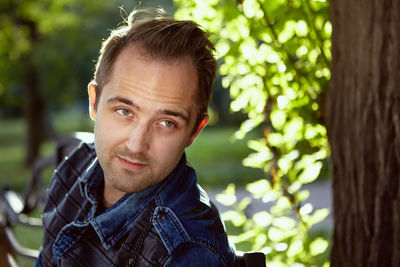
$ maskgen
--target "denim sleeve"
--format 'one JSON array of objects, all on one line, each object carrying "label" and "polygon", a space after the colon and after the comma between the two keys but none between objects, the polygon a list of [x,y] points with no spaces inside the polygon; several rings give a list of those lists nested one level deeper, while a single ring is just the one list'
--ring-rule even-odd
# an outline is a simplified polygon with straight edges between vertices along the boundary
[{"label": "denim sleeve", "polygon": [[178,250],[174,252],[164,265],[165,267],[174,266],[186,266],[197,267],[206,266],[221,267],[226,266],[221,260],[218,255],[211,250],[206,247],[199,245],[193,244],[189,246],[187,245],[178,249]]}]

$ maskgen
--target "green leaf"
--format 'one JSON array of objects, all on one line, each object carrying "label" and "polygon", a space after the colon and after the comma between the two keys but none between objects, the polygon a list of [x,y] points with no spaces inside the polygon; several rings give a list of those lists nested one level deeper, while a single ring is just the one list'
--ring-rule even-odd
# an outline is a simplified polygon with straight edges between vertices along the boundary
[{"label": "green leaf", "polygon": [[303,246],[303,242],[300,240],[296,240],[290,244],[287,253],[289,257],[293,257],[302,252],[304,248]]},{"label": "green leaf", "polygon": [[315,256],[320,254],[324,252],[325,252],[328,247],[329,244],[328,241],[325,240],[321,238],[316,238],[310,245],[310,252],[312,256]]},{"label": "green leaf", "polygon": [[271,241],[277,242],[282,240],[286,237],[285,232],[280,229],[276,227],[270,227],[268,231],[268,236]]},{"label": "green leaf", "polygon": [[243,198],[240,202],[238,206],[238,209],[241,211],[245,210],[247,207],[251,202],[252,201],[251,198],[247,197]]},{"label": "green leaf", "polygon": [[271,207],[271,213],[277,216],[281,216],[285,214],[290,210],[292,205],[291,204],[287,198],[283,196],[280,196],[273,207]]},{"label": "green leaf", "polygon": [[283,43],[287,42],[290,38],[292,38],[295,33],[296,27],[297,25],[295,21],[291,20],[288,21],[287,20],[284,26],[284,29],[280,32],[279,37],[279,42]]},{"label": "green leaf", "polygon": [[319,161],[315,162],[315,163],[308,166],[303,170],[298,179],[302,184],[313,182],[318,176],[322,167],[322,163]]},{"label": "green leaf", "polygon": [[296,224],[296,221],[293,219],[288,217],[282,216],[275,219],[274,218],[273,225],[274,225],[279,228],[283,230],[289,230],[295,228]]},{"label": "green leaf", "polygon": [[272,216],[267,212],[266,211],[262,211],[257,213],[256,212],[253,216],[253,219],[256,225],[260,226],[261,227],[266,227],[271,224],[272,220]]},{"label": "green leaf", "polygon": [[243,10],[245,15],[249,18],[255,18],[259,19],[263,17],[264,13],[263,12],[260,8],[260,5],[258,1],[254,0],[247,0],[243,2]]},{"label": "green leaf", "polygon": [[321,209],[319,209],[315,211],[313,215],[312,215],[308,221],[311,225],[313,225],[322,221],[329,215],[329,209],[325,208]]},{"label": "green leaf", "polygon": [[236,202],[235,189],[235,185],[231,183],[227,187],[223,192],[216,195],[216,200],[222,204],[226,206],[231,206]]},{"label": "green leaf", "polygon": [[304,20],[301,20],[297,21],[295,29],[296,33],[296,35],[300,37],[304,37],[307,36],[308,32],[308,28],[307,24]]},{"label": "green leaf", "polygon": [[286,112],[283,111],[278,109],[275,109],[271,112],[270,117],[271,122],[275,129],[279,130],[282,129],[285,124],[286,120],[287,117]]},{"label": "green leaf", "polygon": [[254,243],[252,247],[253,252],[254,251],[258,251],[262,249],[264,247],[268,240],[266,233],[262,233],[264,232],[260,233],[255,237]]},{"label": "green leaf", "polygon": [[255,182],[247,184],[246,186],[246,190],[250,192],[254,198],[262,198],[265,194],[271,190],[270,182],[265,179],[262,179]]},{"label": "green leaf", "polygon": [[266,165],[266,163],[270,161],[273,157],[272,153],[268,150],[270,149],[263,149],[263,150],[257,153],[252,153],[247,157],[243,160],[243,165],[246,166],[256,168],[261,168]]},{"label": "green leaf", "polygon": [[231,221],[234,226],[239,227],[243,225],[246,221],[246,218],[243,213],[237,211],[231,210],[230,211],[224,212],[221,216],[224,221]]},{"label": "green leaf", "polygon": [[[301,207],[299,212],[301,213],[299,214],[303,216],[309,214],[313,211],[313,205],[309,203],[307,203]],[[307,195],[309,195],[309,193],[308,191],[303,191],[308,193]]]},{"label": "green leaf", "polygon": [[265,203],[272,202],[280,198],[281,197],[281,193],[276,190],[270,190],[266,192],[262,198],[262,201]]}]

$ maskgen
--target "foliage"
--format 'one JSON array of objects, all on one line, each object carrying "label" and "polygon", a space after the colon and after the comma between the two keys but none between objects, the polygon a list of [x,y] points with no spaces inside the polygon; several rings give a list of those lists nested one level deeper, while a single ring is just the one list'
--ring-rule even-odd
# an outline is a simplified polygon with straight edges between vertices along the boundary
[{"label": "foliage", "polygon": [[238,204],[234,195],[234,185],[229,185],[225,192],[219,196],[219,200],[226,205],[234,205],[236,209],[223,214],[224,219],[238,228],[238,234],[230,237],[239,248],[246,243],[251,243],[250,250],[260,250],[266,253],[269,266],[291,265],[296,266],[312,266],[316,264],[315,256],[325,251],[328,246],[327,241],[321,238],[310,240],[308,233],[311,227],[325,218],[329,212],[325,209],[313,211],[311,204],[304,204],[308,196],[308,192],[301,189],[302,185],[314,181],[319,175],[329,152],[325,128],[321,123],[323,115],[323,97],[330,75],[329,65],[331,57],[330,48],[331,25],[328,18],[328,4],[326,0],[206,0],[196,1],[174,0],[179,8],[175,14],[177,18],[194,20],[211,32],[216,33],[215,38],[219,58],[221,63],[220,70],[223,86],[230,89],[230,94],[232,98],[231,109],[236,112],[244,112],[249,117],[241,125],[235,136],[241,140],[248,132],[262,129],[264,137],[248,141],[248,146],[255,151],[242,161],[244,165],[264,170],[265,178],[247,185],[247,189],[256,197],[272,203],[271,209],[256,214],[251,218],[246,218],[245,209],[250,200],[244,199]]},{"label": "foliage", "polygon": [[94,66],[94,60],[97,58],[102,39],[108,35],[110,29],[116,27],[122,19],[118,6],[124,6],[130,10],[138,1],[117,0],[113,1],[78,0],[40,0],[2,0],[0,4],[0,115],[7,117],[15,115],[21,115],[27,102],[26,73],[29,66],[35,68],[41,93],[52,110],[67,107],[72,103],[76,103],[78,98],[82,101],[86,99],[86,86],[92,77]]},{"label": "foliage", "polygon": [[[77,1],[51,1],[47,0],[39,1],[15,1],[5,0],[0,6],[0,67],[0,102],[3,107],[2,111],[7,112],[6,106],[20,109],[27,104],[25,82],[28,65],[33,66],[37,71],[38,79],[48,100],[62,99],[69,103],[76,95],[77,90],[67,90],[78,86],[75,79],[68,79],[68,77],[76,77],[76,73],[83,72],[82,65],[75,61],[77,56],[81,56],[79,52],[87,52],[86,48],[87,42],[81,42],[81,49],[71,50],[71,46],[78,36],[77,33],[82,26],[82,16],[88,16],[92,14],[85,7],[89,5],[91,1],[85,1],[81,3]],[[93,5],[92,12],[97,12]],[[54,90],[59,87],[65,90]]]}]

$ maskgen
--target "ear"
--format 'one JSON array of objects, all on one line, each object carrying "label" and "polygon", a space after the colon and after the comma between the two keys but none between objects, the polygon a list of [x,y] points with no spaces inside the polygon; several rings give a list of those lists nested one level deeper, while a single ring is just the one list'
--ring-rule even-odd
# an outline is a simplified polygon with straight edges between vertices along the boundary
[{"label": "ear", "polygon": [[89,113],[92,120],[95,121],[96,115],[95,102],[96,104],[96,86],[97,86],[95,82],[93,81],[88,84],[89,106]]},{"label": "ear", "polygon": [[188,147],[194,142],[195,138],[199,135],[202,130],[207,124],[209,120],[209,116],[210,115],[206,114],[205,115],[199,124],[196,130],[189,138],[186,144],[186,147]]}]

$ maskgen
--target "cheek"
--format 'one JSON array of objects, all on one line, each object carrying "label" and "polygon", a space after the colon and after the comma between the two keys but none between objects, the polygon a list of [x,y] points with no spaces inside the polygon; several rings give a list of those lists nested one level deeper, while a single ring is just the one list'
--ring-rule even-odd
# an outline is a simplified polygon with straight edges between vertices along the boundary
[{"label": "cheek", "polygon": [[96,120],[94,129],[95,133],[95,137],[97,145],[102,148],[105,149],[109,149],[110,146],[115,146],[115,145],[121,137],[123,133],[122,129],[111,120],[108,120],[103,117],[100,119],[98,115]]},{"label": "cheek", "polygon": [[161,156],[163,159],[163,161],[172,162],[176,161],[177,159],[179,160],[184,150],[186,141],[186,138],[181,136],[175,136],[177,137],[169,138],[156,138],[156,140],[153,144],[152,151],[153,155],[160,158]]}]

